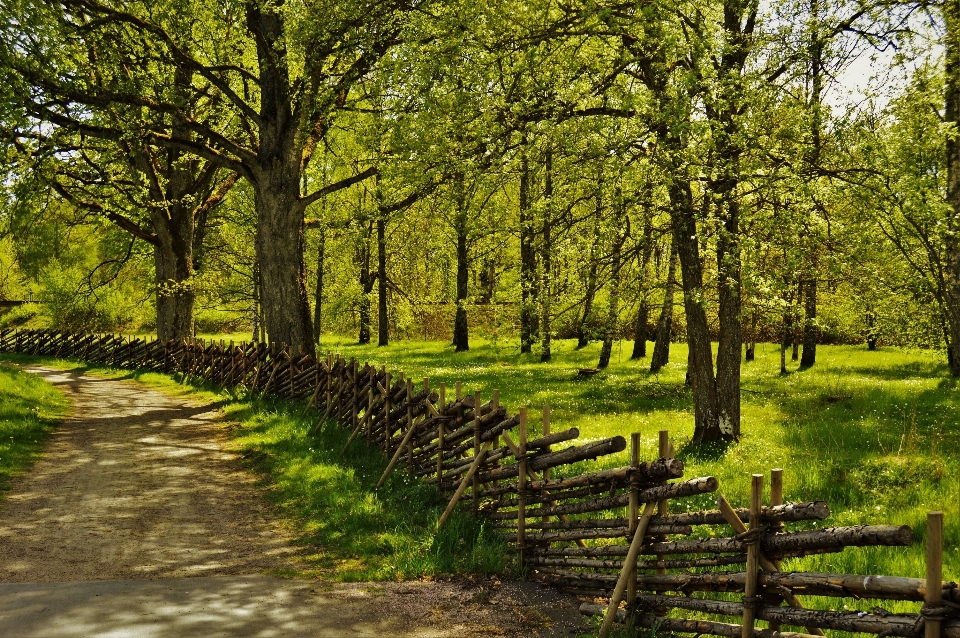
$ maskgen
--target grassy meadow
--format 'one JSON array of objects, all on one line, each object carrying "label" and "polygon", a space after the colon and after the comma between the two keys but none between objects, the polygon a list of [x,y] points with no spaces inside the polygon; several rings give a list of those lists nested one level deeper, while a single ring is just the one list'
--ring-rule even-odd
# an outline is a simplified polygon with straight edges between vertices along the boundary
[{"label": "grassy meadow", "polygon": [[[833,513],[821,526],[861,524],[909,524],[919,541],[911,548],[848,549],[843,552],[787,561],[784,569],[922,577],[926,511],[940,509],[946,513],[944,579],[960,580],[960,392],[937,353],[887,348],[874,352],[855,346],[820,346],[816,367],[780,375],[778,347],[758,344],[756,361],[743,365],[743,439],[735,445],[706,452],[687,448],[693,425],[691,392],[684,386],[686,347],[673,343],[670,363],[656,376],[647,372],[648,360],[629,361],[630,342],[616,345],[610,368],[588,379],[577,379],[577,369],[596,365],[598,344],[577,351],[571,341],[555,342],[553,362],[541,365],[537,356],[519,354],[514,344],[475,341],[469,353],[454,354],[446,343],[404,341],[382,349],[326,338],[322,347],[420,379],[430,377],[433,388],[446,381],[450,397],[458,379],[465,393],[479,392],[485,400],[496,387],[509,411],[529,405],[534,434],[543,404],[551,405],[551,429],[579,428],[582,440],[641,432],[641,458],[656,458],[657,431],[667,429],[689,476],[717,476],[721,491],[735,505],[747,505],[750,473],[785,469],[785,497],[790,501],[827,500]],[[379,453],[356,444],[341,454],[347,433],[336,426],[322,427],[316,437],[308,434],[318,417],[288,403],[199,387],[164,375],[99,369],[100,373],[137,379],[172,392],[191,392],[219,402],[229,422],[230,445],[244,454],[270,487],[270,496],[304,544],[317,548],[304,564],[303,573],[339,580],[403,579],[453,572],[503,572],[513,569],[501,546],[484,527],[463,514],[434,538],[433,525],[444,506],[428,487],[418,486],[401,471],[392,475],[387,489],[373,489],[386,462]],[[567,471],[627,463],[627,452]],[[713,495],[682,501],[690,509],[714,508]],[[889,611],[916,611],[890,604]],[[829,602],[811,600],[811,606],[824,606]]]},{"label": "grassy meadow", "polygon": [[[945,579],[960,579],[960,391],[938,353],[889,348],[871,352],[863,346],[819,346],[817,366],[780,375],[778,346],[758,343],[755,362],[744,363],[742,389],[742,441],[723,450],[700,452],[685,447],[693,432],[692,397],[685,385],[686,345],[672,344],[670,363],[656,375],[648,373],[649,360],[629,361],[632,343],[615,344],[610,368],[588,379],[576,379],[577,369],[596,365],[599,343],[577,351],[573,341],[554,342],[552,363],[542,365],[536,355],[521,355],[516,348],[476,341],[470,352],[454,354],[450,346],[434,342],[402,342],[383,348],[326,340],[324,347],[419,378],[429,376],[432,385],[460,380],[465,390],[488,398],[495,387],[501,391],[501,402],[511,410],[529,405],[534,424],[544,403],[550,405],[552,431],[577,426],[583,440],[641,432],[641,458],[656,458],[658,430],[668,429],[689,477],[711,475],[718,477],[721,491],[732,503],[747,506],[750,474],[784,468],[785,498],[793,501],[826,500],[833,513],[822,525],[909,524],[922,541],[927,510],[945,511]],[[820,571],[924,576],[923,549],[920,543],[910,549],[849,549],[843,553],[791,561],[786,568]],[[693,507],[714,507],[712,495],[683,501]],[[627,452],[599,460],[605,465],[627,464]]]}]

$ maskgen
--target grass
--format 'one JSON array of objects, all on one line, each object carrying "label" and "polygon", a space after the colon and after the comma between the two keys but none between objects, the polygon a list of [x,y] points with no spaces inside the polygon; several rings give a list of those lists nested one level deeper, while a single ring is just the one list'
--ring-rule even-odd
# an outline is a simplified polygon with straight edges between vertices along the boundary
[{"label": "grass", "polygon": [[7,366],[0,366],[0,491],[8,490],[12,479],[24,472],[39,455],[46,439],[67,411],[69,403],[64,394],[38,377]]},{"label": "grass", "polygon": [[[43,359],[45,364],[71,370],[80,370],[112,378],[137,380],[164,392],[217,403],[228,422],[229,447],[243,455],[252,469],[260,474],[269,498],[293,528],[297,542],[310,550],[294,575],[342,581],[401,580],[455,573],[510,573],[515,566],[503,543],[491,528],[463,512],[456,512],[437,534],[435,525],[447,503],[440,500],[434,489],[412,480],[401,467],[396,468],[380,491],[374,488],[387,464],[381,453],[358,442],[342,453],[350,433],[329,422],[312,436],[310,432],[319,420],[315,410],[303,415],[303,407],[284,400],[228,392],[159,373],[120,370],[68,361]],[[10,355],[10,359],[26,363],[40,358]],[[39,384],[38,379],[20,375]]]},{"label": "grass", "polygon": [[[434,384],[461,380],[465,392],[479,391],[486,398],[499,387],[502,401],[511,411],[527,404],[535,417],[541,405],[550,404],[552,431],[577,426],[583,440],[641,432],[641,458],[656,458],[658,430],[668,429],[690,476],[714,475],[720,480],[720,489],[732,503],[747,506],[750,473],[768,473],[772,467],[785,468],[785,497],[791,501],[826,500],[834,512],[823,525],[906,524],[914,528],[918,542],[911,548],[848,549],[842,553],[789,561],[787,569],[856,573],[879,573],[917,577],[924,576],[923,541],[927,511],[940,509],[946,513],[944,576],[951,581],[960,577],[960,391],[937,353],[887,348],[872,352],[858,346],[820,346],[816,367],[779,374],[779,351],[775,345],[758,345],[756,361],[743,365],[742,438],[739,444],[705,454],[684,447],[693,432],[692,397],[684,385],[686,349],[681,343],[672,345],[671,362],[657,376],[648,373],[649,360],[629,361],[631,342],[616,344],[609,369],[584,381],[576,379],[576,369],[595,366],[599,351],[597,343],[577,351],[574,341],[554,342],[552,363],[540,364],[538,355],[520,354],[514,344],[475,341],[468,353],[454,354],[448,345],[434,342],[402,342],[383,348],[328,341],[323,347],[334,347],[346,356],[387,366],[418,378],[428,375]],[[692,509],[714,507],[712,495],[683,501]],[[627,464],[627,452],[599,460],[609,466]]]},{"label": "grass", "polygon": [[[647,372],[648,360],[628,361],[631,343],[617,344],[609,369],[589,379],[577,380],[576,369],[595,366],[599,349],[596,343],[579,351],[571,341],[554,342],[554,362],[541,364],[537,355],[520,355],[514,343],[474,341],[471,352],[455,354],[447,343],[403,341],[388,347],[361,346],[327,337],[324,347],[419,378],[429,376],[434,387],[445,380],[452,395],[454,382],[461,380],[465,392],[479,391],[486,399],[496,387],[509,410],[528,405],[534,423],[543,404],[550,404],[553,431],[577,426],[583,440],[641,432],[643,459],[656,457],[657,431],[668,428],[689,476],[714,475],[733,504],[746,506],[750,473],[785,468],[785,497],[791,501],[826,500],[834,512],[821,526],[860,524],[908,524],[919,541],[909,548],[868,548],[787,561],[784,569],[924,577],[923,540],[927,510],[941,509],[946,513],[944,578],[960,580],[960,391],[937,353],[894,349],[871,352],[855,346],[820,346],[817,366],[780,375],[777,347],[758,345],[757,360],[743,366],[743,441],[707,454],[684,447],[693,430],[692,399],[684,384],[686,347],[673,344],[671,362],[656,376]],[[456,571],[498,571],[510,568],[497,541],[465,515],[434,539],[432,526],[442,508],[428,489],[406,481],[403,471],[393,474],[388,490],[372,490],[386,460],[358,445],[340,455],[346,434],[338,428],[324,428],[315,439],[306,434],[315,416],[303,420],[297,408],[275,401],[221,395],[227,416],[236,422],[232,441],[274,485],[273,499],[295,523],[303,542],[321,547],[304,571],[339,580],[404,578]],[[179,391],[196,391],[159,375],[119,373]],[[683,500],[683,506],[698,509],[714,507],[712,495]],[[606,466],[626,464],[626,452],[599,460]],[[916,611],[916,605],[884,604],[891,611]],[[809,599],[812,607],[829,608],[837,601]],[[588,463],[565,471],[581,472]]]}]

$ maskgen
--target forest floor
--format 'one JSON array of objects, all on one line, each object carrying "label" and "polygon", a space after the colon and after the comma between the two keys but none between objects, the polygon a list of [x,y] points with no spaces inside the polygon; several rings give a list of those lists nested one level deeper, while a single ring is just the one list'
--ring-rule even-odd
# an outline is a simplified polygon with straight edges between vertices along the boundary
[{"label": "forest floor", "polygon": [[26,366],[64,392],[74,408],[43,444],[43,453],[29,471],[11,482],[0,509],[0,635],[39,636],[137,635],[272,636],[390,635],[395,636],[566,635],[580,625],[575,601],[535,585],[496,579],[455,577],[384,583],[336,583],[296,577],[304,553],[323,550],[293,541],[295,530],[266,500],[268,489],[249,469],[249,463],[229,447],[230,426],[215,403],[158,392],[137,383],[92,375],[79,368],[68,370]]}]

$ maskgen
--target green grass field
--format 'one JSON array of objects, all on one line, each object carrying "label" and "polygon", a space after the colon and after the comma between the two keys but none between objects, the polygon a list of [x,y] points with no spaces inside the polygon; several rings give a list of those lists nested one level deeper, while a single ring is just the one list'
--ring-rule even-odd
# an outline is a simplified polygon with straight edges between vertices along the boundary
[{"label": "green grass field", "polygon": [[[542,365],[536,356],[519,354],[515,348],[476,341],[469,353],[454,354],[447,344],[403,342],[383,348],[327,341],[323,346],[415,377],[431,377],[431,383],[462,381],[464,392],[479,391],[484,398],[499,387],[502,401],[511,411],[528,405],[535,420],[543,404],[550,404],[552,431],[577,426],[583,440],[641,432],[641,458],[656,458],[657,431],[667,428],[690,477],[712,475],[720,479],[720,489],[732,503],[747,505],[750,473],[767,473],[776,466],[785,469],[785,497],[792,501],[827,500],[833,512],[826,525],[895,523],[912,525],[920,542],[923,538],[927,510],[945,511],[945,579],[960,579],[960,392],[938,353],[889,349],[872,352],[858,346],[820,346],[817,366],[780,376],[778,347],[758,344],[756,361],[743,365],[742,441],[721,452],[702,454],[685,446],[693,431],[692,397],[684,386],[686,346],[673,343],[670,362],[657,376],[648,373],[648,360],[628,361],[632,343],[615,344],[611,367],[590,379],[576,380],[577,369],[596,365],[599,344],[577,351],[573,341],[554,342],[554,361]],[[924,570],[922,543],[908,549],[860,549],[790,562],[788,568],[849,573],[883,573],[920,577]],[[714,507],[712,495],[683,501],[693,507]],[[627,464],[627,452],[600,460],[606,465]]]},{"label": "green grass field", "polygon": [[51,433],[70,406],[64,394],[38,377],[8,366],[0,366],[0,490],[7,490],[12,479],[28,469],[30,465],[39,455],[46,437]]},{"label": "green grass field", "polygon": [[[418,380],[429,376],[433,388],[446,381],[450,397],[456,380],[462,381],[464,392],[479,392],[486,399],[496,387],[509,411],[529,405],[534,424],[544,404],[550,404],[552,430],[579,427],[582,440],[641,432],[643,458],[655,458],[658,429],[668,429],[689,476],[714,475],[720,480],[720,489],[732,503],[746,505],[750,473],[785,468],[785,497],[791,501],[826,500],[834,512],[821,526],[888,523],[912,525],[919,541],[911,548],[856,549],[786,562],[784,569],[922,577],[926,511],[938,509],[946,512],[944,579],[960,580],[960,391],[937,353],[888,349],[870,353],[863,347],[821,346],[816,368],[779,375],[779,351],[772,345],[758,346],[757,360],[743,366],[743,441],[726,449],[705,454],[684,446],[692,432],[692,398],[684,383],[686,348],[674,343],[672,361],[658,376],[647,373],[647,361],[628,362],[630,342],[616,347],[610,369],[591,378],[577,381],[576,370],[596,364],[598,345],[575,351],[573,342],[555,342],[553,363],[544,364],[503,344],[476,342],[470,353],[454,354],[446,343],[401,342],[383,349],[327,339],[323,346],[362,361],[386,365]],[[297,527],[303,542],[319,548],[303,571],[339,580],[408,578],[454,571],[499,571],[511,569],[498,543],[465,515],[435,539],[432,526],[443,506],[429,489],[408,482],[402,471],[392,476],[389,490],[372,489],[386,462],[379,454],[356,445],[341,455],[346,432],[327,426],[314,438],[307,434],[317,415],[300,416],[300,408],[278,401],[221,395],[227,417],[236,421],[232,441],[274,487],[271,496]],[[156,374],[117,372],[174,391],[205,391]],[[691,509],[714,508],[713,495],[683,501]],[[626,453],[601,459],[604,466],[626,464]],[[891,611],[915,611],[916,606],[885,605]],[[812,599],[811,605],[827,608],[829,602]]]}]

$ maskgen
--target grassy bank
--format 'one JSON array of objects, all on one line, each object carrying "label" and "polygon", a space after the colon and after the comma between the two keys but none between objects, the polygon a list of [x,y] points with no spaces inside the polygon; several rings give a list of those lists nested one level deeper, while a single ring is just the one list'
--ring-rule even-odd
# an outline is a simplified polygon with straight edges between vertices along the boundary
[{"label": "grassy bank", "polygon": [[8,490],[11,479],[25,471],[39,455],[45,440],[68,410],[69,404],[64,394],[38,377],[8,366],[0,366],[0,490]]}]

